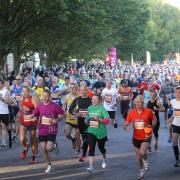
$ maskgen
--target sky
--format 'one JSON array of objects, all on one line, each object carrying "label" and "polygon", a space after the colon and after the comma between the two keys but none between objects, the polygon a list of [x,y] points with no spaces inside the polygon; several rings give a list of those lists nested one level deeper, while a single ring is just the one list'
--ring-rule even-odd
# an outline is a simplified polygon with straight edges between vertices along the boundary
[{"label": "sky", "polygon": [[180,7],[180,0],[166,0],[166,2],[174,6],[179,7]]}]

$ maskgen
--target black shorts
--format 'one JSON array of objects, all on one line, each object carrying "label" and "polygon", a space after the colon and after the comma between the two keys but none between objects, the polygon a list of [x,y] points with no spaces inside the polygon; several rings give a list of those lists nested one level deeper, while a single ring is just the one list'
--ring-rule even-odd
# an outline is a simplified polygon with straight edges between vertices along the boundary
[{"label": "black shorts", "polygon": [[54,143],[55,143],[56,139],[56,135],[50,134],[48,135],[44,135],[46,136],[40,135],[38,137],[39,143],[43,142],[47,142],[50,141]]},{"label": "black shorts", "polygon": [[134,146],[135,147],[139,149],[140,149],[142,143],[145,142],[149,142],[146,140],[140,140],[134,139],[133,138],[132,143]]},{"label": "black shorts", "polygon": [[0,123],[2,120],[2,123],[6,124],[4,125],[9,125],[9,121],[10,117],[9,119],[9,114],[0,114]]},{"label": "black shorts", "polygon": [[108,111],[108,113],[111,119],[115,119],[115,111]]},{"label": "black shorts", "polygon": [[173,134],[174,133],[180,134],[180,126],[172,125]]},{"label": "black shorts", "polygon": [[65,123],[73,127],[74,128],[78,128],[78,125],[72,124],[68,122]]}]

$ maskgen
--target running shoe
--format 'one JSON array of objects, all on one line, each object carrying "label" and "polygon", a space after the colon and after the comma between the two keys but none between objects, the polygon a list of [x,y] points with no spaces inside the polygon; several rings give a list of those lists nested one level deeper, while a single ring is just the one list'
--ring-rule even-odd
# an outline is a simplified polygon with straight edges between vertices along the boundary
[{"label": "running shoe", "polygon": [[180,162],[178,161],[177,161],[174,166],[175,167],[180,167]]},{"label": "running shoe", "polygon": [[1,145],[1,147],[6,147],[7,145],[6,141],[3,139]]},{"label": "running shoe", "polygon": [[76,152],[76,156],[79,157],[80,157],[81,153],[80,150],[77,150]]},{"label": "running shoe", "polygon": [[107,164],[107,161],[105,160],[103,160],[101,164],[101,165],[103,169],[106,168]]},{"label": "running shoe", "polygon": [[37,161],[32,159],[30,162],[31,165],[36,164],[37,164]]},{"label": "running shoe", "polygon": [[53,167],[51,166],[53,165],[48,165],[45,171],[45,173],[50,173],[54,171]]},{"label": "running shoe", "polygon": [[55,142],[54,146],[55,144],[54,150],[57,155],[59,154],[59,147],[57,142]]},{"label": "running shoe", "polygon": [[20,156],[22,160],[23,159],[26,159],[27,155],[27,150],[23,150],[23,151]]},{"label": "running shoe", "polygon": [[87,171],[90,173],[93,173],[94,169],[93,167],[89,167],[88,169],[87,167]]},{"label": "running shoe", "polygon": [[138,179],[140,179],[144,178],[144,174],[145,172],[143,168],[142,170],[140,170],[138,175]]},{"label": "running shoe", "polygon": [[17,137],[15,135],[13,138],[13,142],[16,143],[17,141]]},{"label": "running shoe", "polygon": [[116,121],[114,121],[114,128],[117,128],[118,126]]},{"label": "running shoe", "polygon": [[149,164],[147,160],[145,160],[147,161],[143,160],[144,168],[145,171],[149,171]]},{"label": "running shoe", "polygon": [[85,157],[84,156],[80,156],[82,157],[79,159],[79,162],[84,162],[85,161]]}]

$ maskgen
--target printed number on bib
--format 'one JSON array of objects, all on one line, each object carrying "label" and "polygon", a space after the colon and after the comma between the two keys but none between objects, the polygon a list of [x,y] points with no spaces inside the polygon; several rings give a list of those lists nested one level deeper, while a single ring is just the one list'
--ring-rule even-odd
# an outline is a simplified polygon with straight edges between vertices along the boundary
[{"label": "printed number on bib", "polygon": [[112,96],[110,95],[105,95],[105,102],[110,103],[112,102]]},{"label": "printed number on bib", "polygon": [[90,127],[97,128],[99,128],[99,122],[97,121],[91,120],[90,123]]},{"label": "printed number on bib", "polygon": [[42,119],[42,124],[45,125],[50,125],[50,122],[52,118],[48,118],[43,116]]},{"label": "printed number on bib", "polygon": [[32,121],[32,116],[30,115],[24,115],[24,122],[28,122]]},{"label": "printed number on bib", "polygon": [[174,116],[176,117],[180,117],[180,109],[174,109]]},{"label": "printed number on bib", "polygon": [[134,124],[135,129],[140,129],[138,130],[144,129],[144,121],[135,121]]},{"label": "printed number on bib", "polygon": [[86,117],[88,115],[88,111],[86,110],[79,110],[79,112],[82,117]]}]

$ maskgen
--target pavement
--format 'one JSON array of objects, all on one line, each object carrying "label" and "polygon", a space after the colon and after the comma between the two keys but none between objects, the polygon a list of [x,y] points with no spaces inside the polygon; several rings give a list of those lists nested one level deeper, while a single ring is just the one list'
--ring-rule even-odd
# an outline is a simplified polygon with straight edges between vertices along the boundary
[{"label": "pavement", "polygon": [[[0,180],[57,180],[61,179],[68,180],[133,180],[137,179],[138,170],[138,166],[135,155],[134,150],[132,143],[132,130],[129,132],[124,131],[122,127],[124,122],[119,113],[118,112],[117,120],[118,124],[118,128],[114,129],[112,125],[108,125],[108,141],[106,145],[108,159],[107,160],[108,164],[106,169],[101,169],[101,156],[97,146],[96,151],[96,155],[95,170],[93,174],[88,173],[86,169],[88,166],[88,161],[81,163],[78,162],[78,158],[75,156],[75,152],[72,148],[71,142],[65,138],[63,131],[64,127],[64,122],[60,122],[59,134],[58,132],[57,140],[60,150],[59,155],[52,151],[51,156],[53,162],[54,172],[49,174],[44,174],[44,172],[46,165],[43,160],[42,153],[40,150],[40,155],[38,158],[38,164],[34,165],[30,165],[28,164],[31,158],[30,150],[26,160],[20,160],[21,147],[19,141],[13,145],[13,149],[4,148],[0,148]],[[180,168],[175,168],[174,165],[175,161],[173,153],[171,144],[167,144],[168,134],[168,130],[165,126],[162,114],[160,115],[161,122],[159,142],[159,148],[157,152],[153,151],[154,152],[148,154],[148,159],[150,163],[150,171],[146,173],[144,179],[151,180],[180,180]]]}]

